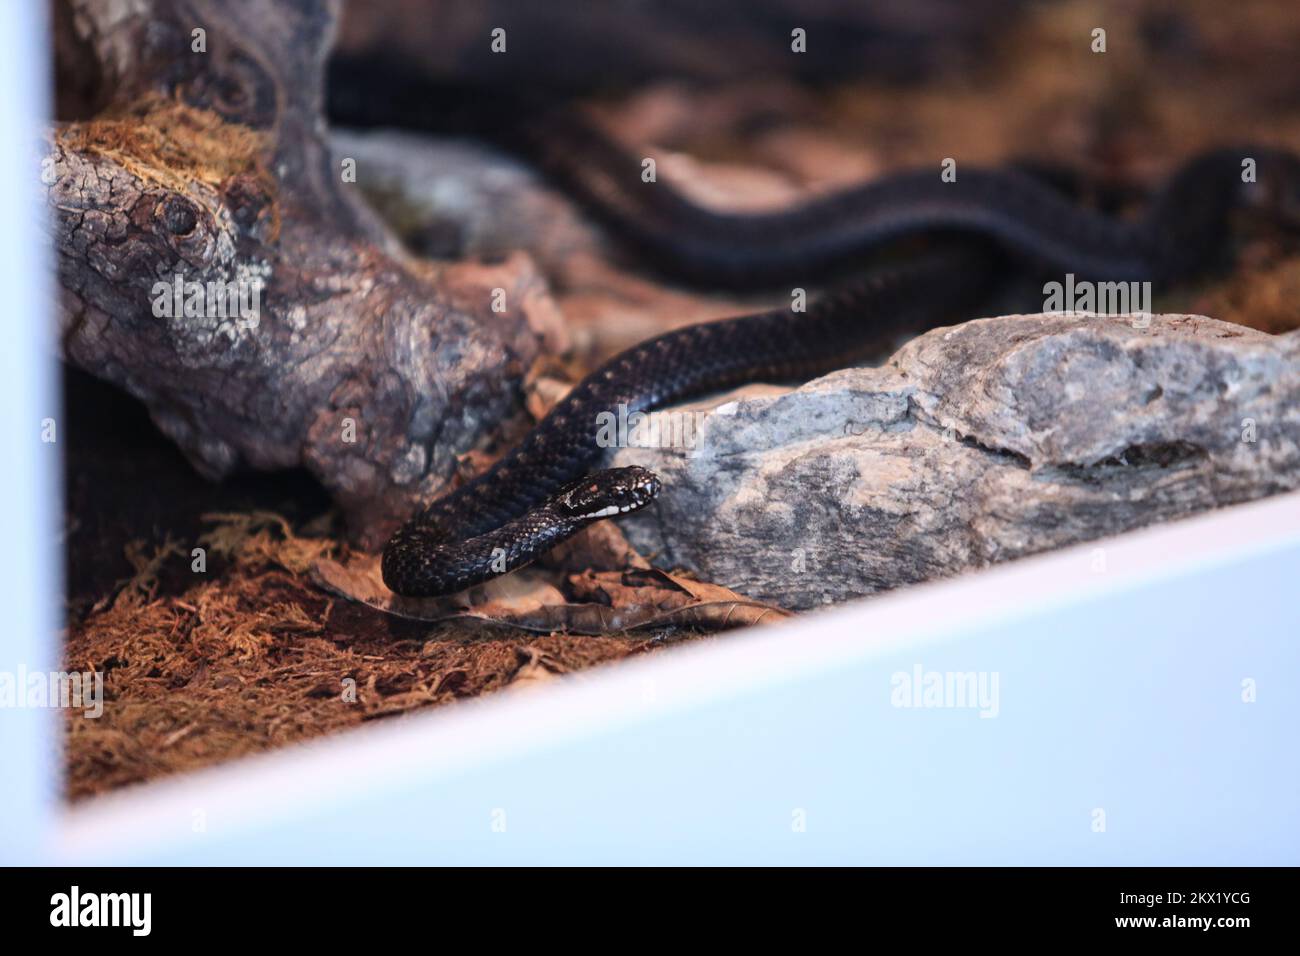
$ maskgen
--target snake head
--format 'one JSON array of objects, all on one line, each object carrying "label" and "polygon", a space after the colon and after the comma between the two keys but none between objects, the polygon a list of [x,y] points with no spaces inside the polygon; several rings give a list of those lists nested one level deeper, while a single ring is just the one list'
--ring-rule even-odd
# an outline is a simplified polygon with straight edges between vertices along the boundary
[{"label": "snake head", "polygon": [[553,499],[556,507],[569,517],[592,520],[632,512],[650,503],[659,493],[661,482],[657,475],[641,467],[632,466],[594,472],[566,486]]}]

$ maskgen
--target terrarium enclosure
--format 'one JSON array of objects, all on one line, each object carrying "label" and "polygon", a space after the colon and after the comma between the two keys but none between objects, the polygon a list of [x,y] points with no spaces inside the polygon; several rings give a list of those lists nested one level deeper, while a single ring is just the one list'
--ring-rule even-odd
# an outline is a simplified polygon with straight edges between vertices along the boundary
[{"label": "terrarium enclosure", "polygon": [[[131,785],[169,780],[365,724],[419,736],[414,712],[448,708],[461,728],[503,719],[464,700],[502,693],[501,713],[527,722],[526,689],[545,708],[576,692],[599,726],[602,679],[637,687],[614,662],[681,655],[681,665],[752,644],[791,669],[748,676],[807,692],[779,635],[815,643],[818,620],[848,642],[854,613],[937,581],[978,596],[986,569],[1076,555],[1050,572],[1062,604],[1107,582],[1087,613],[1099,633],[1152,568],[1115,570],[1129,533],[1277,495],[1279,520],[1294,521],[1300,447],[1300,183],[1287,221],[1242,208],[1221,224],[1222,261],[1178,280],[1094,290],[1062,273],[1054,290],[1037,275],[1013,276],[972,310],[924,326],[886,325],[876,352],[812,380],[735,382],[647,413],[609,407],[604,466],[646,468],[663,482],[657,499],[633,515],[594,523],[530,566],[448,596],[404,599],[383,586],[379,554],[395,528],[421,506],[473,481],[524,439],[600,363],[654,336],[710,320],[799,306],[839,278],[769,283],[662,270],[622,225],[519,147],[513,103],[575,117],[636,159],[627,175],[722,217],[796,208],[911,169],[962,180],[968,170],[1017,170],[1099,219],[1136,222],[1188,159],[1216,147],[1240,148],[1248,176],[1259,156],[1300,148],[1300,16],[1278,0],[749,2],[622,4],[284,0],[53,0],[48,12],[51,102],[20,179],[38,192],[54,292],[47,320],[61,397],[20,429],[57,457],[63,629],[58,672],[86,676],[95,707],[61,709],[62,793],[93,831],[97,802]],[[1294,609],[1269,603],[1250,644],[1281,667],[1298,632]],[[670,669],[655,676],[656,694],[709,696],[710,685]],[[1015,673],[1010,650],[981,658],[978,640],[957,671]],[[923,229],[883,253],[891,265],[928,253]],[[561,142],[561,166],[603,163],[599,149]],[[962,232],[979,254],[1001,254],[996,235]],[[1281,527],[1275,546],[1295,579],[1296,545]],[[1140,618],[1153,641],[1170,639],[1158,615]],[[1238,548],[1230,510],[1211,516]],[[684,363],[727,350],[701,342]],[[725,751],[729,724],[709,723]]]}]

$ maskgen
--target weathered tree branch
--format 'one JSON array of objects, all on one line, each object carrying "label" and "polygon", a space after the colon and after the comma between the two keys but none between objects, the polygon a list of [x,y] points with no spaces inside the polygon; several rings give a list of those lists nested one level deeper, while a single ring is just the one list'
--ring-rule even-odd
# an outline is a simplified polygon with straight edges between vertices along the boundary
[{"label": "weathered tree branch", "polygon": [[[366,541],[373,544],[416,502],[441,488],[461,454],[516,406],[520,376],[558,325],[550,296],[525,255],[497,265],[433,265],[408,259],[329,158],[321,112],[323,63],[332,35],[336,5],[248,0],[216,3],[146,0],[130,5],[74,0],[61,20],[111,91],[95,118],[58,126],[51,133],[41,175],[48,189],[62,290],[62,345],[66,359],[134,393],[203,474],[218,478],[241,466],[269,469],[305,465],[329,488]],[[221,315],[222,290],[242,296]]]}]

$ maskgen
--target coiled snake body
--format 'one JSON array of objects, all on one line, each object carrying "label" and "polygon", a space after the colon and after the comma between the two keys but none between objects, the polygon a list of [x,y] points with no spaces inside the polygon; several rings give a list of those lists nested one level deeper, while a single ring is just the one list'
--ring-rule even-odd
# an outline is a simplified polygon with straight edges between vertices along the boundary
[{"label": "coiled snake body", "polygon": [[[550,111],[516,119],[511,125],[512,141],[653,268],[717,286],[803,284],[854,263],[865,269],[861,277],[833,287],[798,313],[788,307],[674,330],[613,357],[576,386],[516,448],[471,482],[432,503],[397,530],[382,553],[382,578],[393,591],[408,596],[447,595],[524,565],[592,521],[644,507],[660,491],[658,478],[641,468],[594,471],[605,451],[597,443],[599,414],[626,406],[628,415],[752,381],[805,379],[853,362],[898,335],[970,315],[1009,268],[1040,275],[1074,273],[1077,279],[1170,283],[1214,269],[1224,257],[1234,210],[1256,207],[1292,225],[1300,220],[1300,159],[1272,148],[1219,149],[1187,161],[1135,220],[1117,219],[1074,204],[1069,197],[1020,170],[959,169],[954,182],[942,182],[938,169],[900,174],[786,211],[756,215],[728,214],[701,208],[664,183],[642,183],[640,161],[570,113]],[[1243,159],[1256,163],[1257,182],[1243,182]]]}]

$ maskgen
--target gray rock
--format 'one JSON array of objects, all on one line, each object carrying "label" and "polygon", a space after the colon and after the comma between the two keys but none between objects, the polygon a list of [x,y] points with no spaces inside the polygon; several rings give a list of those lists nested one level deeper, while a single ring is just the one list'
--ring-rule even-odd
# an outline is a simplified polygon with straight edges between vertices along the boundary
[{"label": "gray rock", "polygon": [[933,331],[910,342],[881,367],[841,370],[792,391],[757,385],[697,404],[672,408],[656,434],[629,435],[662,447],[620,447],[613,462],[650,467],[666,480],[656,506],[622,523],[632,543],[660,565],[685,567],[754,598],[801,609],[959,572],[1300,486],[1300,333],[1273,336],[1200,316],[1160,315],[1150,317],[1035,315],[985,319]]}]

